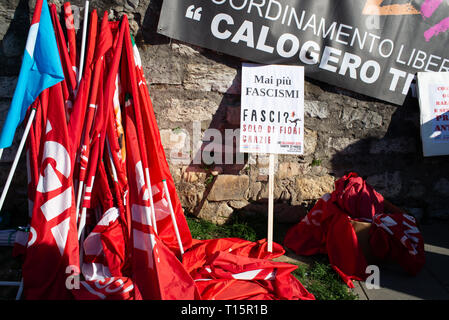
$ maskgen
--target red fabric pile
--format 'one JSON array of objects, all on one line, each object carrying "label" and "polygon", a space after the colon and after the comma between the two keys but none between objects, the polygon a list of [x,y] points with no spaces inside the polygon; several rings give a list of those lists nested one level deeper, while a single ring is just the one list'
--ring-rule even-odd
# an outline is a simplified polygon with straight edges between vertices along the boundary
[{"label": "red fabric pile", "polygon": [[194,240],[192,248],[187,251],[183,257],[183,265],[193,278],[202,298],[206,300],[315,300],[314,296],[306,290],[298,280],[290,273],[298,267],[286,263],[270,261],[271,259],[281,256],[285,252],[279,244],[273,243],[273,253],[268,253],[267,248],[267,240],[252,242],[236,238],[223,238],[225,239],[201,240]]},{"label": "red fabric pile", "polygon": [[373,225],[370,231],[370,243],[373,254],[380,259],[391,260],[396,261],[409,275],[415,275],[421,270],[425,263],[424,244],[423,238],[416,224],[415,218],[406,214],[377,214],[373,220]]},{"label": "red fabric pile", "polygon": [[420,271],[425,263],[424,252],[424,241],[416,225],[415,219],[409,215],[397,213],[389,214],[384,214],[384,198],[355,173],[350,173],[335,182],[335,190],[330,194],[326,194],[318,201],[305,218],[287,232],[283,244],[299,255],[327,254],[331,265],[349,287],[354,288],[352,280],[364,280],[367,276],[366,271],[367,263],[351,221],[356,220],[373,222],[370,231],[370,245],[373,255],[380,259],[391,259],[397,262],[409,273],[413,275]]}]

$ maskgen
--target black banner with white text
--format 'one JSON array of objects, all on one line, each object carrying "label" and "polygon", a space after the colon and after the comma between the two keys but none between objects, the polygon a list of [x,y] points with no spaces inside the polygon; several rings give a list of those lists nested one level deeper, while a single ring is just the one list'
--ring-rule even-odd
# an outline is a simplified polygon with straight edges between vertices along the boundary
[{"label": "black banner with white text", "polygon": [[164,0],[157,32],[172,38],[258,63],[300,65],[306,67],[304,76],[396,104],[402,105],[417,72],[434,71],[449,71],[449,53],[446,49],[449,38],[449,3],[441,0],[291,0]]}]

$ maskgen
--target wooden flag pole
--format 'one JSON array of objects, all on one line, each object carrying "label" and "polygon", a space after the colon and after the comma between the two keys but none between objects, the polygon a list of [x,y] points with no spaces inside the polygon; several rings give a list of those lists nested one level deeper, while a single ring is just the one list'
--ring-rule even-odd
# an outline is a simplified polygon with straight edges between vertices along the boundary
[{"label": "wooden flag pole", "polygon": [[268,243],[268,252],[273,252],[273,226],[274,196],[274,166],[275,154],[271,153],[269,155],[269,183],[268,187],[269,187],[268,193],[269,191],[268,206],[268,237],[267,235]]}]

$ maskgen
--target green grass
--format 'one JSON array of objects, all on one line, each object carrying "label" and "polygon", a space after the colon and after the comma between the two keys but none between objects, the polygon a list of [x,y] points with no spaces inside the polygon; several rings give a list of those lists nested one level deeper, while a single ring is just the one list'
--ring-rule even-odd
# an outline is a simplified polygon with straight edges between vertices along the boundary
[{"label": "green grass", "polygon": [[[303,284],[305,288],[315,296],[317,300],[353,300],[358,299],[356,295],[350,291],[337,274],[328,263],[327,257],[323,256],[318,256],[316,261],[311,265],[299,264],[297,269],[292,274]],[[255,241],[260,238],[260,231],[257,232],[259,225],[255,225],[246,221],[241,217],[237,216],[228,223],[224,225],[217,225],[207,221],[197,218],[187,217],[187,221],[193,238],[202,240],[231,237],[235,237],[251,241]]]},{"label": "green grass", "polygon": [[217,225],[207,221],[200,219],[189,217],[187,217],[187,221],[193,238],[202,240],[220,238],[235,237],[240,238],[251,241],[256,241],[257,239],[256,232],[244,222],[240,223],[241,222],[230,223],[223,225]]},{"label": "green grass", "polygon": [[298,268],[292,273],[304,286],[309,292],[313,293],[317,300],[357,300],[357,295],[350,291],[337,274],[328,263],[316,261],[311,266],[305,265],[298,265]]}]

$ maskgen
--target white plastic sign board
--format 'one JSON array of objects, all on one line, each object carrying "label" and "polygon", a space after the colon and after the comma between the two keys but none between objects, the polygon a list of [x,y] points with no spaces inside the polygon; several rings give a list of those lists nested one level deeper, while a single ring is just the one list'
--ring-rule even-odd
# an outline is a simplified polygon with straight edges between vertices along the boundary
[{"label": "white plastic sign board", "polygon": [[449,154],[449,72],[418,72],[418,88],[420,111],[420,117],[421,135],[423,147],[423,152],[424,156],[437,156]]},{"label": "white plastic sign board", "polygon": [[304,153],[304,68],[300,66],[274,65],[260,65],[244,63],[242,69],[241,108],[240,143],[240,153],[266,153],[300,155]]}]

